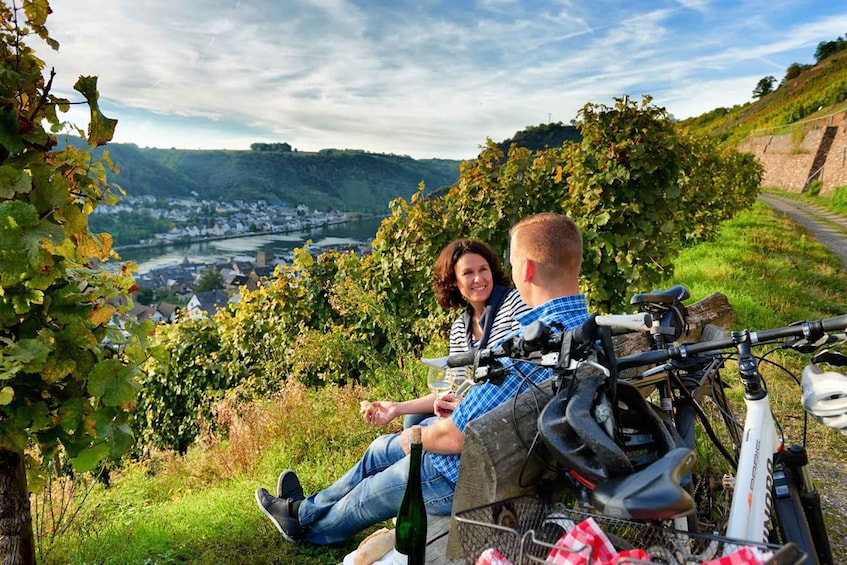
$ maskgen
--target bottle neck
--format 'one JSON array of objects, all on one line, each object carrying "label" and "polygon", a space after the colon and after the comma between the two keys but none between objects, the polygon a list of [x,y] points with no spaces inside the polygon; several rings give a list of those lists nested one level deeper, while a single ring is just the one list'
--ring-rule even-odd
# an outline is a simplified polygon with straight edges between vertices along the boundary
[{"label": "bottle neck", "polygon": [[410,460],[410,477],[419,477],[422,457],[422,443],[411,443]]}]

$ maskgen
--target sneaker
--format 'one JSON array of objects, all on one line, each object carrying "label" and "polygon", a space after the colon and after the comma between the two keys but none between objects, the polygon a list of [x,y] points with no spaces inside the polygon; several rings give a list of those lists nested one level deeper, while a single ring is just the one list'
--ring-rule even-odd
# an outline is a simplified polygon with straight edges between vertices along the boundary
[{"label": "sneaker", "polygon": [[293,470],[285,470],[279,475],[276,494],[277,498],[287,499],[291,499],[294,501],[302,500],[305,498],[303,489],[297,476]]},{"label": "sneaker", "polygon": [[291,515],[291,500],[287,499],[282,499],[272,496],[265,488],[258,488],[255,493],[255,497],[258,505],[264,513],[274,524],[286,540],[295,544],[299,539],[301,534],[301,527],[298,518]]}]

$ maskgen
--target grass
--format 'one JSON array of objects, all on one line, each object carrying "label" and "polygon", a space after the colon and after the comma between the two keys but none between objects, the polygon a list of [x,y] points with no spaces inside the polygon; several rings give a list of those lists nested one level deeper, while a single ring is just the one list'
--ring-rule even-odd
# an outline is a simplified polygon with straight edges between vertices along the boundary
[{"label": "grass", "polygon": [[[278,473],[285,468],[296,468],[307,492],[328,485],[357,459],[369,441],[384,430],[367,426],[358,415],[358,402],[364,398],[389,397],[397,384],[387,383],[380,390],[351,387],[310,390],[292,384],[275,397],[258,404],[223,404],[217,415],[229,438],[208,435],[183,457],[161,453],[113,472],[109,488],[97,482],[71,527],[50,546],[42,545],[41,563],[50,564],[294,563],[338,564],[368,532],[364,532],[349,542],[329,547],[287,544],[254,504],[253,492],[258,486],[274,489]],[[828,317],[847,312],[844,300],[847,278],[835,257],[794,225],[758,202],[751,211],[744,212],[724,226],[716,240],[685,251],[676,262],[675,273],[668,283],[683,283],[692,290],[692,301],[717,291],[726,294],[736,310],[736,328],[762,329],[802,319]],[[794,415],[784,421],[793,437],[799,426],[799,391],[782,376],[772,375],[776,414]],[[812,423],[826,450],[825,456],[843,458],[847,439]]]},{"label": "grass", "polygon": [[776,189],[769,189],[768,191],[778,195],[821,207],[834,213],[847,217],[847,186],[843,186],[834,188],[831,194],[824,196],[805,193],[800,193]]}]

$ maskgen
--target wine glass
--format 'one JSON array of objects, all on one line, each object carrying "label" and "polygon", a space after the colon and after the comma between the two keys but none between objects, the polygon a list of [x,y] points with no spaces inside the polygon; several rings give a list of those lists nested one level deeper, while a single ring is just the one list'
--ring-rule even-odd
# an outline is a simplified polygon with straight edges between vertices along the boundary
[{"label": "wine glass", "polygon": [[452,382],[448,376],[447,369],[430,366],[428,369],[427,378],[428,385],[431,391],[435,394],[437,398],[441,398],[443,395],[452,390]]},{"label": "wine glass", "polygon": [[469,367],[458,367],[456,368],[450,368],[446,369],[446,373],[451,386],[451,391],[455,392],[459,392],[460,396],[464,394],[468,387],[467,381],[469,380]]}]

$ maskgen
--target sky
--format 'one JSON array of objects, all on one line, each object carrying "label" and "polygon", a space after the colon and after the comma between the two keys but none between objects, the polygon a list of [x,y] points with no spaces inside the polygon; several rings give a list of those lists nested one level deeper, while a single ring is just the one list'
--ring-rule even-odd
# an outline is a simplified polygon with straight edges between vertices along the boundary
[{"label": "sky", "polygon": [[[353,149],[423,158],[473,159],[488,137],[499,142],[527,127],[550,122],[570,123],[587,103],[611,106],[624,94],[640,101],[645,94],[679,120],[750,101],[758,80],[769,75],[780,81],[791,63],[811,64],[818,44],[847,34],[847,0],[680,0],[676,1],[540,0],[53,0],[46,28],[61,45],[57,53],[33,36],[28,42],[48,66],[55,68],[54,93],[81,101],[71,87],[79,75],[97,75],[102,111],[119,122],[113,141],[147,147],[194,149],[248,149],[253,142],[286,142],[301,152],[328,148]],[[88,120],[81,106],[63,117],[84,129]]]}]

